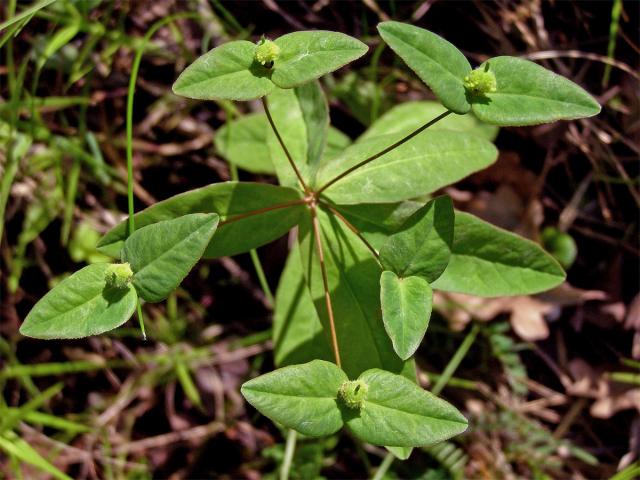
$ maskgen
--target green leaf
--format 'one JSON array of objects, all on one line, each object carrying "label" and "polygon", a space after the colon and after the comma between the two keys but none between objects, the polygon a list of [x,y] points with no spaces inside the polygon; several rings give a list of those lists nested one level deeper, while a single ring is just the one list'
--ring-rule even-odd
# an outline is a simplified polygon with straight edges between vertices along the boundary
[{"label": "green leaf", "polygon": [[[429,194],[434,191],[457,181],[492,164],[497,159],[497,150],[491,142],[476,136],[460,132],[443,131],[426,131],[388,153],[351,173],[328,188],[325,193],[334,203],[341,204],[376,203],[388,203],[401,201]],[[322,185],[329,181],[342,172],[386,148],[397,140],[394,135],[378,137],[354,144],[345,150],[343,154],[323,165],[318,173],[317,184]]]},{"label": "green leaf", "polygon": [[318,31],[303,31],[290,33],[278,38],[274,42],[280,49],[280,54],[274,64],[271,79],[279,88],[292,88],[318,78],[339,68],[363,56],[368,50],[368,46],[353,37],[337,32],[317,30]]},{"label": "green leaf", "polygon": [[379,32],[383,39],[403,60],[433,91],[444,106],[456,113],[463,114],[469,111],[470,105],[467,99],[463,79],[471,70],[470,64],[461,52],[452,44],[441,37],[427,30],[411,25],[392,21],[379,23],[378,28]]},{"label": "green leaf", "polygon": [[158,302],[164,300],[182,281],[201,257],[212,238],[218,224],[219,218],[217,214],[207,214],[197,213],[182,216],[172,220],[160,221],[137,230],[125,241],[122,253],[122,260],[129,263],[134,273],[133,283],[139,296],[149,302]]},{"label": "green leaf", "polygon": [[[381,313],[379,279],[382,271],[371,253],[356,235],[336,218],[318,208],[318,217],[321,228],[321,237],[335,322],[338,343],[343,369],[350,378],[355,378],[364,371],[370,368],[380,368],[414,377],[412,361],[403,362],[394,351],[390,340],[385,331]],[[325,335],[329,338],[329,319],[325,301],[324,287],[310,219],[300,223],[299,238],[302,263],[316,309],[324,328]]]},{"label": "green leaf", "polygon": [[432,309],[432,290],[428,282],[421,277],[411,276],[400,278],[392,271],[384,271],[380,277],[382,314],[385,328],[392,342],[395,351],[401,358],[406,360],[414,354],[421,342],[428,327]]},{"label": "green leaf", "polygon": [[205,100],[219,99],[238,100],[250,100],[259,98],[274,90],[275,86],[269,78],[271,71],[267,69],[254,60],[256,45],[248,41],[241,40],[225,43],[211,50],[197,59],[181,73],[172,88],[175,94],[189,98]]},{"label": "green leaf", "polygon": [[363,373],[358,379],[368,384],[368,394],[361,409],[357,410],[350,410],[341,405],[346,425],[361,440],[375,445],[398,446],[423,446],[437,443],[464,432],[467,427],[467,420],[457,409],[445,401],[424,390],[406,378],[383,370],[373,369]]},{"label": "green leaf", "polygon": [[299,246],[295,244],[289,254],[276,291],[273,322],[274,358],[276,366],[282,366],[305,363],[315,359],[333,360],[333,353],[325,335],[304,277]]},{"label": "green leaf", "polygon": [[500,229],[469,214],[461,212],[455,212],[454,241],[450,261],[443,275],[431,285],[435,289],[463,293],[486,297],[533,294],[553,288],[564,281],[565,273],[555,259],[534,243],[507,231]]},{"label": "green leaf", "polygon": [[398,232],[390,236],[380,250],[380,260],[385,268],[394,272],[402,277],[419,276],[431,282],[437,279],[447,267],[451,254],[451,248],[454,236],[454,213],[452,201],[449,196],[441,196],[429,202],[423,207],[412,215],[402,226]]},{"label": "green leaf", "polygon": [[[326,140],[329,123],[328,105],[323,92],[318,82],[315,81],[293,89],[283,90],[279,89],[273,92],[267,99],[272,118],[285,144],[303,177],[307,183],[311,183],[319,166]],[[281,185],[292,187],[298,187],[298,180],[274,132],[269,128],[267,132],[269,151]]]},{"label": "green leaf", "polygon": [[97,335],[116,328],[126,322],[132,315],[136,307],[137,299],[136,291],[131,284],[122,289],[106,288],[105,273],[110,264],[106,263],[97,263],[85,267],[66,278],[44,296],[30,311],[20,329],[21,333],[25,336],[42,339],[71,339]]},{"label": "green leaf", "polygon": [[251,173],[275,175],[275,169],[271,160],[267,140],[267,128],[269,128],[265,113],[248,115],[228,123],[221,128],[217,130],[214,140],[217,151],[230,163]]},{"label": "green leaf", "polygon": [[[204,258],[214,258],[242,253],[270,242],[287,233],[289,229],[296,225],[307,210],[304,204],[295,204],[301,200],[301,192],[293,189],[264,184],[247,182],[223,182],[192,190],[159,202],[135,215],[135,226],[139,228],[164,220],[168,220],[192,213],[217,213],[220,217],[220,222],[212,240],[204,253]],[[118,258],[124,241],[127,237],[127,224],[125,220],[106,234],[98,244],[98,249],[108,255]]]},{"label": "green leaf", "polygon": [[386,449],[390,452],[397,458],[401,460],[407,460],[410,456],[413,451],[413,447],[395,447],[387,446]]},{"label": "green leaf", "polygon": [[366,204],[346,205],[336,205],[335,207],[351,224],[357,228],[360,232],[372,245],[375,249],[380,250],[389,236],[398,231],[407,219],[424,205],[415,201],[406,201],[397,203]]},{"label": "green leaf", "polygon": [[[414,101],[400,104],[392,108],[378,119],[358,138],[357,142],[384,135],[395,134],[398,140],[447,111],[440,103],[429,101]],[[451,130],[465,132],[479,136],[493,142],[500,128],[479,121],[472,113],[463,115],[449,115],[431,126],[429,130]]]},{"label": "green leaf", "polygon": [[329,126],[327,134],[326,144],[324,150],[324,159],[329,160],[338,155],[352,143],[351,138],[333,126]]},{"label": "green leaf", "polygon": [[343,426],[342,416],[337,404],[337,393],[342,383],[348,380],[344,372],[334,364],[321,360],[315,360],[306,364],[284,367],[251,380],[243,384],[241,391],[246,400],[260,412],[272,420],[306,435],[315,437],[333,434]]},{"label": "green leaf", "polygon": [[551,122],[562,119],[567,120],[594,116],[600,112],[601,108],[597,101],[577,84],[530,61],[514,57],[502,56],[493,58],[482,64],[481,69],[488,63],[490,71],[494,73],[497,83],[496,91],[473,99],[472,108],[477,117],[483,121],[497,125],[511,126],[532,125]]}]

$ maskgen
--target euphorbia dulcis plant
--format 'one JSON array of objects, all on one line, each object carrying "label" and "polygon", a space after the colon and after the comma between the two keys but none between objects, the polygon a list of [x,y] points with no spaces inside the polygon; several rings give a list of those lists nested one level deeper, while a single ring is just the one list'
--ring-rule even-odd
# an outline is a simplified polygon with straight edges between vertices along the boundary
[{"label": "euphorbia dulcis plant", "polygon": [[498,153],[492,142],[498,126],[529,125],[594,116],[601,110],[597,102],[575,83],[527,60],[504,56],[493,58],[474,69],[456,47],[432,32],[404,23],[384,22],[377,27],[382,38],[431,89],[441,102],[410,102],[391,109],[354,142],[330,124],[327,100],[317,79],[365,55],[368,46],[345,34],[327,31],[294,32],[272,40],[227,42],[200,57],[181,74],[172,88],[177,95],[203,100],[261,100],[265,110],[227,123],[215,136],[216,149],[230,162],[250,172],[269,173],[278,177],[280,186],[247,182],[222,182],[176,195],[134,215],[138,230],[130,235],[129,221],[116,226],[101,239],[99,249],[123,263],[90,265],[68,277],[38,302],[21,327],[22,334],[38,338],[75,338],[107,332],[131,318],[138,297],[148,302],[162,301],[182,280],[200,257],[211,258],[240,254],[277,239],[297,226],[297,242],[290,252],[276,295],[274,322],[275,362],[281,368],[246,382],[241,391],[249,403],[272,420],[308,436],[330,435],[345,427],[363,441],[389,447],[398,457],[407,458],[411,447],[434,444],[465,431],[468,421],[455,407],[418,386],[413,356],[424,339],[431,313],[433,290],[488,296],[521,295],[544,291],[561,283],[566,276],[559,264],[536,244],[453,208],[451,198],[433,193],[495,162]]}]

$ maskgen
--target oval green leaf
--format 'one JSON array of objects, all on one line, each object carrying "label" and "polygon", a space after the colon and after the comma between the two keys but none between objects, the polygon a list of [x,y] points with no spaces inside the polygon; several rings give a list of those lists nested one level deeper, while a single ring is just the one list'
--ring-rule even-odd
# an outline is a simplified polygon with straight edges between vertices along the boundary
[{"label": "oval green leaf", "polygon": [[454,235],[454,213],[453,204],[450,197],[442,196],[432,200],[412,215],[402,226],[398,232],[390,236],[380,250],[380,259],[384,267],[402,277],[419,276],[430,282],[436,280],[446,268],[450,258]]},{"label": "oval green leaf", "polygon": [[249,41],[241,40],[226,43],[211,50],[197,59],[183,71],[173,85],[172,89],[175,94],[189,98],[205,100],[219,99],[238,100],[250,100],[259,98],[271,92],[275,87],[269,78],[271,71],[265,68],[254,60],[256,45]]},{"label": "oval green leaf", "polygon": [[368,384],[368,394],[363,407],[357,411],[342,406],[345,423],[352,432],[361,440],[376,445],[413,447],[431,445],[437,443],[464,432],[468,424],[464,416],[452,405],[421,388],[413,382],[401,376],[377,369],[364,372],[358,379]]},{"label": "oval green leaf", "polygon": [[[192,213],[217,213],[220,217],[220,223],[213,238],[204,253],[204,258],[214,258],[242,253],[270,242],[282,236],[298,223],[307,210],[305,205],[299,202],[301,198],[301,192],[294,189],[250,182],[223,182],[192,190],[159,202],[135,215],[135,225],[139,228],[164,220],[168,220]],[[124,241],[127,237],[127,224],[125,220],[107,233],[98,243],[98,250],[113,257],[119,257]]]},{"label": "oval green leaf", "polygon": [[533,294],[553,288],[564,281],[565,273],[556,260],[536,244],[517,235],[494,226],[472,215],[462,212],[455,212],[454,239],[450,261],[445,271],[432,285],[433,289],[490,297]]},{"label": "oval green leaf", "polygon": [[205,249],[211,240],[218,224],[219,218],[217,214],[207,214],[197,213],[183,216],[172,220],[160,221],[137,230],[125,241],[122,253],[122,260],[129,263],[134,273],[133,283],[139,296],[149,302],[158,302],[164,300],[182,281],[201,257]]},{"label": "oval green leaf", "polygon": [[251,173],[275,175],[275,170],[270,155],[267,143],[267,134],[268,122],[265,114],[260,113],[248,115],[226,124],[217,131],[214,138],[214,143],[218,152],[230,163]]},{"label": "oval green leaf", "polygon": [[[491,142],[477,136],[459,132],[443,131],[426,131],[388,153],[351,173],[328,188],[326,194],[334,203],[341,204],[376,203],[389,203],[401,201],[429,194],[438,189],[444,187],[492,164],[497,159],[497,150]],[[337,157],[323,165],[318,173],[317,185],[322,185],[342,172],[391,145],[397,138],[393,135],[387,135],[354,144]]]},{"label": "oval green leaf", "polygon": [[470,105],[467,99],[463,79],[471,70],[471,66],[465,57],[455,46],[438,35],[424,29],[408,24],[393,21],[383,22],[378,25],[378,30],[383,39],[392,49],[433,91],[444,106],[456,113],[463,114],[470,110]]},{"label": "oval green leaf", "polygon": [[[403,103],[392,108],[379,118],[358,138],[358,142],[384,135],[396,134],[398,140],[447,111],[440,103],[431,101],[415,101]],[[463,115],[449,115],[431,126],[428,130],[449,130],[465,132],[479,136],[493,142],[498,133],[499,127],[481,122],[471,113]]]},{"label": "oval green leaf", "polygon": [[[402,361],[395,352],[383,325],[380,302],[380,286],[379,281],[381,270],[373,255],[356,235],[335,217],[318,208],[318,217],[321,228],[320,234],[324,253],[324,265],[327,271],[328,285],[331,297],[337,335],[337,340],[341,358],[342,368],[350,378],[355,378],[364,371],[373,368],[381,368],[415,378],[413,361]],[[325,301],[325,291],[310,218],[301,222],[299,229],[299,242],[302,263],[312,297],[326,336],[329,340],[329,317]]]},{"label": "oval green leaf", "polygon": [[380,250],[389,236],[399,231],[402,226],[411,215],[424,206],[424,205],[415,201],[403,201],[405,202],[393,203],[342,205],[336,205],[335,207],[351,224],[357,228],[360,232],[371,244],[376,250]]},{"label": "oval green leaf", "polygon": [[278,38],[274,42],[280,49],[280,54],[274,64],[271,79],[279,88],[290,88],[298,86],[336,70],[364,55],[368,50],[368,46],[353,37],[337,32],[317,30],[318,31],[303,31],[290,33]]},{"label": "oval green leaf", "polygon": [[134,287],[129,284],[125,289],[106,288],[105,273],[110,264],[106,263],[96,263],[83,268],[62,281],[44,296],[30,311],[20,329],[20,333],[26,336],[41,339],[75,339],[103,333],[116,328],[126,322],[133,314],[136,307],[137,297]]},{"label": "oval green leaf", "polygon": [[432,290],[428,282],[421,277],[411,276],[400,278],[392,271],[384,271],[380,277],[382,314],[385,328],[391,340],[395,351],[401,358],[406,360],[414,354],[421,342],[427,330],[432,310]]},{"label": "oval green leaf", "polygon": [[[309,184],[315,176],[325,146],[329,124],[328,106],[325,95],[318,82],[314,81],[293,89],[282,90],[278,89],[268,96],[268,106],[273,120],[303,179]],[[274,165],[281,185],[291,187],[299,187],[299,182],[274,132],[270,127],[267,131],[267,141],[272,161]]]},{"label": "oval green leaf", "polygon": [[472,108],[477,117],[483,121],[496,125],[511,126],[533,125],[552,122],[558,120],[568,120],[593,116],[599,113],[601,108],[597,101],[577,84],[530,61],[514,57],[503,56],[489,59],[481,67],[489,64],[490,71],[494,73],[497,83],[496,91],[473,99]]},{"label": "oval green leaf", "polygon": [[275,297],[273,322],[274,360],[277,367],[309,362],[315,359],[332,360],[333,354],[327,338],[324,332],[305,279],[298,245],[294,244],[290,252],[281,275]]},{"label": "oval green leaf", "polygon": [[333,434],[343,426],[342,416],[337,404],[337,394],[342,383],[348,380],[344,372],[334,364],[321,360],[315,360],[306,364],[284,367],[251,380],[242,385],[241,391],[246,400],[260,412],[272,420],[306,435],[315,437]]}]

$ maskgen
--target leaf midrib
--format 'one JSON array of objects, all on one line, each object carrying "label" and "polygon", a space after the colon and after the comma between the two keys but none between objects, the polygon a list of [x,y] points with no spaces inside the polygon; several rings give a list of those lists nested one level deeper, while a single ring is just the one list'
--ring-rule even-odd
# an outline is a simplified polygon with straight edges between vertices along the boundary
[{"label": "leaf midrib", "polygon": [[468,423],[466,422],[456,420],[433,416],[426,415],[406,410],[400,408],[392,407],[373,401],[369,399],[365,399],[365,409],[367,403],[374,405],[382,409],[389,410],[402,413],[413,417],[417,417],[427,419],[429,419],[458,424],[465,425]]},{"label": "leaf midrib", "polygon": [[395,34],[388,31],[387,33],[400,41],[405,45],[422,56],[427,58],[432,63],[436,65],[439,69],[443,71],[455,80],[458,84],[462,85],[462,79],[457,76],[457,74],[448,69],[445,65],[442,64],[437,60],[408,42],[403,38]]},{"label": "leaf midrib", "polygon": [[[224,72],[219,75],[215,75],[204,79],[192,82],[185,88],[192,88],[199,85],[213,81],[218,80],[222,77],[235,75],[240,74],[247,72],[251,74],[251,72],[247,68],[242,69],[228,72]],[[251,78],[261,79],[263,78],[267,80],[272,83],[270,79],[266,77],[258,77],[251,75]]]},{"label": "leaf midrib", "polygon": [[[417,155],[409,157],[405,156],[378,165],[368,166],[362,168],[354,172],[344,180],[346,181],[338,182],[330,187],[327,192],[331,191],[335,185],[339,185],[343,186],[349,183],[350,179],[358,178],[366,173],[370,173],[373,171],[377,170],[401,163],[412,162],[419,158],[443,158],[442,153],[432,152],[434,153]],[[476,148],[470,148],[462,150],[447,150],[447,153],[456,154],[456,155],[478,150],[483,149],[481,145]],[[385,158],[384,154],[377,160]]]},{"label": "leaf midrib", "polygon": [[574,107],[577,106],[585,108],[591,108],[592,106],[587,104],[571,102],[564,101],[553,98],[548,97],[541,95],[534,95],[526,93],[504,92],[495,92],[487,95],[490,98],[497,96],[510,97],[523,97],[531,99],[540,100],[550,103],[563,105],[564,106],[570,106]]},{"label": "leaf midrib", "polygon": [[72,309],[66,310],[51,317],[49,316],[40,320],[44,323],[50,323],[57,320],[61,317],[68,315],[84,306],[88,304],[96,304],[95,300],[102,296],[103,292],[102,289],[90,298],[82,303],[73,307]]},{"label": "leaf midrib", "polygon": [[539,270],[534,268],[515,265],[510,264],[499,260],[494,261],[481,256],[463,253],[452,252],[452,256],[462,257],[466,257],[474,259],[488,263],[494,265],[498,264],[520,270],[526,270],[540,274],[549,276],[555,278],[562,276],[560,275],[556,275],[543,270]]},{"label": "leaf midrib", "polygon": [[327,400],[336,400],[337,395],[329,396],[322,396],[300,395],[288,394],[269,391],[267,390],[262,390],[252,387],[250,388],[245,388],[244,390],[281,397],[292,398],[318,399]]}]

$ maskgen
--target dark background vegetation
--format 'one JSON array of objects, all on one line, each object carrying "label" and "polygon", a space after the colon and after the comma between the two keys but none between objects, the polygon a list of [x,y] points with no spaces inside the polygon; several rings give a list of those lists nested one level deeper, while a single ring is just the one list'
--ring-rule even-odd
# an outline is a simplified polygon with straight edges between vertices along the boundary
[{"label": "dark background vegetation", "polygon": [[[540,1],[451,2],[447,1],[273,1],[161,0],[73,2],[82,16],[79,30],[66,39],[59,34],[72,20],[62,0],[36,14],[0,51],[0,171],[7,176],[7,127],[12,121],[11,97],[18,101],[17,133],[34,139],[9,186],[1,248],[0,437],[21,438],[73,478],[275,478],[284,451],[284,433],[242,401],[240,383],[273,367],[270,341],[271,307],[260,287],[249,256],[201,262],[167,303],[145,306],[149,339],[143,342],[133,320],[110,334],[79,341],[33,341],[20,336],[17,329],[28,311],[59,277],[95,259],[94,241],[126,213],[125,106],[134,50],[152,24],[176,12],[198,12],[198,19],[183,19],[159,30],[145,52],[138,77],[134,115],[135,208],[140,209],[160,199],[230,177],[229,168],[211,143],[231,107],[242,113],[260,108],[254,103],[225,104],[189,101],[172,95],[170,86],[181,70],[203,51],[230,39],[272,37],[300,29],[332,29],[356,36],[371,45],[370,54],[324,80],[334,125],[355,139],[379,115],[396,103],[434,97],[376,36],[376,22],[391,18],[429,28],[458,46],[475,64],[499,54],[527,56],[581,84],[603,104],[603,112],[595,118],[530,128],[503,128],[496,141],[501,154],[496,165],[446,190],[460,207],[536,240],[548,225],[567,233],[577,242],[578,258],[568,270],[568,284],[546,295],[493,300],[440,295],[439,308],[417,357],[426,389],[442,370],[475,323],[480,333],[443,395],[464,411],[472,423],[469,432],[438,448],[417,450],[408,462],[394,462],[387,474],[391,478],[607,478],[637,462],[640,445],[640,314],[638,244],[639,171],[638,2],[625,0],[618,22],[611,22],[612,2]],[[299,442],[291,478],[366,478],[379,464],[385,452],[345,436]],[[290,239],[284,238],[258,250],[272,290],[277,286]],[[37,478],[44,474],[0,450],[0,478]],[[35,410],[74,423],[58,427],[27,412]],[[38,60],[53,42],[61,42],[38,73]],[[275,179],[240,172],[241,179],[270,182]],[[0,21],[6,20],[12,0],[0,3]],[[33,2],[17,1],[18,13]],[[607,55],[613,38],[616,51]]]}]

